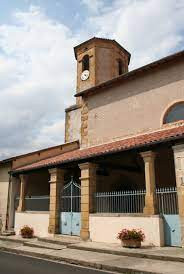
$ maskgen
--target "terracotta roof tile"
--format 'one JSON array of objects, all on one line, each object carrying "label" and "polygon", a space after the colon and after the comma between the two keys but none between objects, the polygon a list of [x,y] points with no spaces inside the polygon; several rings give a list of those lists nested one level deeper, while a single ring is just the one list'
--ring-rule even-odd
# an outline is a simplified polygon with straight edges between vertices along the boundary
[{"label": "terracotta roof tile", "polygon": [[84,149],[79,149],[61,154],[57,156],[46,159],[24,166],[18,168],[12,171],[15,173],[46,167],[53,166],[66,163],[75,161],[88,159],[94,157],[113,153],[123,151],[148,145],[155,143],[161,143],[161,142],[184,137],[184,125],[165,129],[150,133],[146,133],[136,136],[121,140],[97,146]]}]

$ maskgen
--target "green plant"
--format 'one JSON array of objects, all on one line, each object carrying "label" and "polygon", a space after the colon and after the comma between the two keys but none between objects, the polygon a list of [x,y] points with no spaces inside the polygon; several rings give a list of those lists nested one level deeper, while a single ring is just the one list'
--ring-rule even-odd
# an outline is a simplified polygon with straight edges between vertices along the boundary
[{"label": "green plant", "polygon": [[133,240],[142,241],[140,242],[144,241],[145,237],[145,235],[141,229],[123,229],[118,233],[117,238],[121,240]]},{"label": "green plant", "polygon": [[34,232],[33,228],[32,228],[27,225],[26,225],[20,229],[20,233],[23,238],[32,238],[34,234]]}]

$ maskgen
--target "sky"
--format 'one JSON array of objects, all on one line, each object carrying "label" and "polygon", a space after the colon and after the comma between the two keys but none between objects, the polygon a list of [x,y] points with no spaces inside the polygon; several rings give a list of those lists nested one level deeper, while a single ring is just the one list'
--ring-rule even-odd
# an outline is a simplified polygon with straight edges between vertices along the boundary
[{"label": "sky", "polygon": [[73,47],[82,42],[94,36],[105,38],[115,39],[132,54],[130,70],[134,69],[173,53],[184,49],[184,0],[179,0],[0,0],[0,159],[4,159],[9,157],[64,143],[64,130],[65,108],[75,103],[74,95],[76,90],[76,61],[74,57]]}]

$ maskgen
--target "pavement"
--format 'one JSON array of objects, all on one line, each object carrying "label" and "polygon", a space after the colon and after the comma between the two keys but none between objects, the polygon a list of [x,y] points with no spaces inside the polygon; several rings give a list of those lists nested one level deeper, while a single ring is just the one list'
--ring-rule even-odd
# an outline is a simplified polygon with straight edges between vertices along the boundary
[{"label": "pavement", "polygon": [[52,274],[50,273],[59,274],[95,274],[99,273],[103,274],[107,273],[107,272],[96,270],[91,269],[82,267],[78,267],[61,263],[56,263],[51,261],[41,260],[36,258],[21,256],[14,254],[0,252],[0,272],[3,274],[35,274]]},{"label": "pavement", "polygon": [[6,251],[18,254],[42,258],[59,262],[65,262],[82,266],[95,268],[101,270],[120,273],[167,273],[184,274],[184,249],[180,248],[164,247],[160,248],[148,247],[143,247],[140,249],[131,249],[123,248],[118,244],[109,244],[93,242],[82,242],[77,239],[73,241],[58,237],[38,239],[36,238],[26,240],[16,236],[12,236],[8,237],[0,237],[0,249]]}]

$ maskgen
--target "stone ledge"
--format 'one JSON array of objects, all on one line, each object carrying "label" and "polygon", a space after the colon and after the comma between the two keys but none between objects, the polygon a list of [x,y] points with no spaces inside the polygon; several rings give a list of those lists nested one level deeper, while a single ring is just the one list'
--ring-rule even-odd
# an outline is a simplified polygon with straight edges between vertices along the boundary
[{"label": "stone ledge", "polygon": [[73,105],[65,109],[65,112],[68,112],[81,108],[81,105],[80,105],[74,104],[76,105]]},{"label": "stone ledge", "polygon": [[160,215],[153,215],[141,213],[92,213],[91,212],[90,217],[147,217],[162,218],[162,216]]},{"label": "stone ledge", "polygon": [[16,211],[16,213],[21,214],[26,214],[24,213],[31,214],[49,214],[49,211],[24,211],[20,212]]}]

